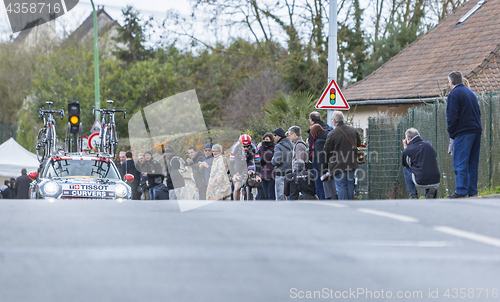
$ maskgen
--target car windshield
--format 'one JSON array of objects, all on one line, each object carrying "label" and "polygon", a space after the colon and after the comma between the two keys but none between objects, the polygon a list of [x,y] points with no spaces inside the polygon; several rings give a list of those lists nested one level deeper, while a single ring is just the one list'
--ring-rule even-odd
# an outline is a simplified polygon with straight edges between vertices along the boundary
[{"label": "car windshield", "polygon": [[97,178],[120,179],[117,173],[114,163],[111,161],[89,160],[82,160],[76,159],[72,160],[62,159],[51,159],[44,170],[44,177],[48,178],[57,177],[90,177]]}]

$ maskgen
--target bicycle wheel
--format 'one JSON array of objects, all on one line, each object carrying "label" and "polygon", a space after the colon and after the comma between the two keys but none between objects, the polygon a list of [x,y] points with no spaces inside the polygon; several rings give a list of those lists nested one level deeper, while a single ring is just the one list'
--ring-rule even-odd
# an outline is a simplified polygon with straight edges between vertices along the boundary
[{"label": "bicycle wheel", "polygon": [[51,155],[54,155],[58,153],[57,144],[57,140],[56,127],[55,122],[51,128]]},{"label": "bicycle wheel", "polygon": [[117,140],[117,136],[115,128],[115,124],[111,126],[110,135],[110,154],[113,158],[115,156],[118,142]]},{"label": "bicycle wheel", "polygon": [[52,131],[52,130],[53,129],[49,128],[46,137],[46,152],[45,152],[47,157],[53,155],[52,149],[54,144],[52,140],[53,140]]},{"label": "bicycle wheel", "polygon": [[100,136],[100,142],[98,150],[99,150],[99,153],[105,153],[106,137],[107,133],[107,129],[105,124],[103,124],[101,129]]},{"label": "bicycle wheel", "polygon": [[244,201],[246,196],[246,189],[245,185],[242,185],[241,189],[240,187],[240,193],[239,196],[240,194],[239,198],[240,196],[240,201]]},{"label": "bicycle wheel", "polygon": [[46,153],[46,144],[45,140],[46,128],[41,128],[38,134],[36,150],[37,154],[37,158],[39,162],[41,162],[45,159]]},{"label": "bicycle wheel", "polygon": [[105,151],[107,154],[112,155],[111,153],[112,149],[111,134],[112,131],[111,128],[108,127],[107,131],[106,132],[106,136]]}]

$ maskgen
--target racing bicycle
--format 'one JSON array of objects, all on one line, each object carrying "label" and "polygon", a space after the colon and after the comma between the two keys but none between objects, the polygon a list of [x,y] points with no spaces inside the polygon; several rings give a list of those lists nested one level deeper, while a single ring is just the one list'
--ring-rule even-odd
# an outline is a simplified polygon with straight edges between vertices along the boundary
[{"label": "racing bicycle", "polygon": [[123,112],[124,116],[124,119],[126,119],[126,109],[122,110],[115,110],[115,108],[112,108],[113,101],[111,100],[106,101],[109,105],[109,109],[97,109],[93,108],[93,114],[95,119],[95,112],[99,111],[102,115],[101,120],[101,127],[99,135],[100,139],[100,143],[98,145],[98,150],[100,153],[104,153],[108,154],[114,158],[116,151],[118,143],[116,128],[115,119],[115,112]]},{"label": "racing bicycle", "polygon": [[53,114],[60,114],[61,121],[64,116],[64,110],[62,107],[60,111],[51,110],[50,106],[54,103],[49,101],[45,103],[48,105],[48,110],[44,110],[43,107],[39,109],[39,118],[43,118],[44,122],[44,126],[38,133],[36,149],[37,155],[37,159],[41,162],[50,156],[57,153],[56,142],[57,142],[56,129],[56,124],[54,119]]}]

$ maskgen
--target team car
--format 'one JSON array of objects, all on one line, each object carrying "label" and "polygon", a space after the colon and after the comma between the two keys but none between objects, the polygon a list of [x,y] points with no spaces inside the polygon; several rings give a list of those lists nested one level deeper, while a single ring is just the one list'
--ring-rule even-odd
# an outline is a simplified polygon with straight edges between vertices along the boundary
[{"label": "team car", "polygon": [[[68,198],[79,199],[131,199],[132,194],[131,187],[121,179],[119,171],[111,158],[94,154],[62,154],[64,155],[51,156],[42,162],[38,171],[30,173],[29,177],[34,180],[30,186],[30,197],[33,199],[64,199]],[[132,181],[134,176],[127,174],[124,178],[128,181]]]}]

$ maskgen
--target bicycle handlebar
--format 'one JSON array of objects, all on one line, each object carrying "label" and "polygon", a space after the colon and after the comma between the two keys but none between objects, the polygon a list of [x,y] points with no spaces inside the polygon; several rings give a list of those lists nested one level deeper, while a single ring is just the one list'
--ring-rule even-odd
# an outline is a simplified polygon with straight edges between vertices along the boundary
[{"label": "bicycle handlebar", "polygon": [[95,105],[93,108],[93,114],[95,117],[95,112],[98,111],[105,114],[109,114],[119,112],[123,112],[124,114],[124,119],[126,119],[126,109],[121,110],[109,109],[95,109]]},{"label": "bicycle handlebar", "polygon": [[64,117],[64,108],[60,108],[62,109],[60,111],[50,110],[44,110],[43,107],[41,108],[39,108],[39,118],[40,118],[45,115],[52,114],[60,114],[60,119],[62,120]]}]

